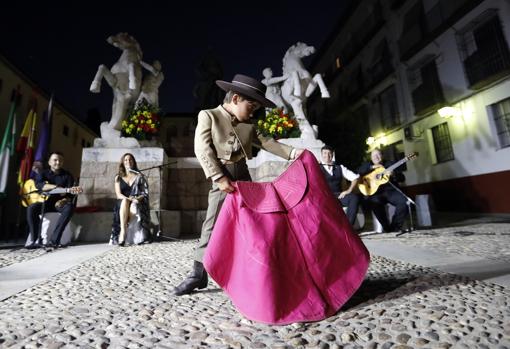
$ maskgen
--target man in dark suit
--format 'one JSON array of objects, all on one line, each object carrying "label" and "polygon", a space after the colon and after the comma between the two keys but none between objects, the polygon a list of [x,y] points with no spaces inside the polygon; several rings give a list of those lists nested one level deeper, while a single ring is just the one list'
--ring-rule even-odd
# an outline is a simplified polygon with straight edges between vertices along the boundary
[{"label": "man in dark suit", "polygon": [[[380,185],[375,193],[369,196],[363,196],[365,204],[372,210],[386,232],[394,232],[403,230],[403,224],[408,215],[407,200],[395,187],[400,182],[405,182],[405,177],[402,172],[397,169],[390,173],[390,182]],[[377,168],[384,167],[386,169],[392,165],[392,162],[383,160],[383,155],[379,149],[376,149],[371,152],[371,161],[362,164],[358,170],[359,176],[365,176]],[[395,206],[395,211],[390,224],[386,213],[385,205],[389,203]]]},{"label": "man in dark suit", "polygon": [[[321,156],[322,160],[321,165],[321,169],[333,193],[341,202],[342,206],[347,207],[346,214],[351,225],[354,225],[359,207],[359,195],[352,192],[356,186],[358,181],[359,175],[351,171],[343,165],[334,163],[333,160],[334,149],[326,144],[321,150]],[[348,189],[342,191],[342,181],[344,178],[351,183]]]}]

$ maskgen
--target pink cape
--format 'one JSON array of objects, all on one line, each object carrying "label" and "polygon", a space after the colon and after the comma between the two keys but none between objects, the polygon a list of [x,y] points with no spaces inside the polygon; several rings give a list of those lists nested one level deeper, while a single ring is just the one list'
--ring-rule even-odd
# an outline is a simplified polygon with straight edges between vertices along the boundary
[{"label": "pink cape", "polygon": [[321,320],[336,313],[359,287],[367,271],[370,259],[369,254],[361,240],[353,231],[338,201],[331,193],[314,155],[306,150],[287,170],[274,181],[265,183],[236,182],[237,190],[226,198],[217,220],[203,260],[207,272],[226,292],[240,312],[250,319],[271,324],[284,324],[296,322]]}]

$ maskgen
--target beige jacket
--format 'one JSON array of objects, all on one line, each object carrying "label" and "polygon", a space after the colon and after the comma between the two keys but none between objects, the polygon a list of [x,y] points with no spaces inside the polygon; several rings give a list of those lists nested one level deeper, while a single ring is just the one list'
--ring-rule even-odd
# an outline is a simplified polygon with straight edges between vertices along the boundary
[{"label": "beige jacket", "polygon": [[202,110],[198,115],[198,121],[195,133],[194,144],[194,150],[207,178],[215,177],[222,174],[221,164],[221,160],[234,162],[238,161],[244,157],[243,151],[233,154],[236,134],[239,138],[243,149],[249,159],[252,159],[252,145],[257,146],[276,155],[289,160],[291,152],[293,148],[287,145],[280,143],[269,137],[264,137],[258,133],[254,124],[248,123],[240,123],[234,118],[220,105],[216,109]]}]

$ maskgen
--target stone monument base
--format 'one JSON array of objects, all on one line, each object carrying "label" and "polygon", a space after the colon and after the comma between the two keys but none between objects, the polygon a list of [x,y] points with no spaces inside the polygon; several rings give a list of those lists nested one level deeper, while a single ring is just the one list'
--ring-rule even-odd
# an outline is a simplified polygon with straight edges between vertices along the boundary
[{"label": "stone monument base", "polygon": [[[151,219],[150,230],[152,235],[156,240],[158,231],[161,226],[161,232],[160,239],[162,240],[182,237],[185,236],[196,236],[200,233],[202,224],[206,214],[206,210],[163,210],[159,211],[151,210]],[[111,235],[113,214],[112,212],[100,211],[102,212],[79,213],[75,213],[72,220],[73,224],[79,228],[79,233],[74,237],[75,241],[82,242],[101,242],[108,243]]]},{"label": "stone monument base", "polygon": [[[166,209],[166,195],[160,195],[166,193],[166,186],[169,170],[168,166],[162,167],[161,169],[152,167],[168,164],[168,159],[163,148],[147,148],[87,148],[83,149],[81,170],[80,175],[80,186],[82,186],[84,193],[78,196],[77,207],[90,206],[106,211],[110,211],[113,207],[116,197],[114,186],[114,179],[118,172],[122,154],[131,153],[135,157],[138,167],[146,177],[149,185],[149,192],[150,208],[153,210],[161,209]],[[148,171],[143,169],[153,168]]]}]

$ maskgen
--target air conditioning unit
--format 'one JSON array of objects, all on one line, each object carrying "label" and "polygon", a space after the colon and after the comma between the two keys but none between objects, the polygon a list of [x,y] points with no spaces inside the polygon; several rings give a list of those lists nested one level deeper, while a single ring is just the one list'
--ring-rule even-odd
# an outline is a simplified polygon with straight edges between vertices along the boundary
[{"label": "air conditioning unit", "polygon": [[411,141],[421,137],[422,133],[420,129],[417,125],[411,124],[413,125],[406,126],[404,129],[404,135],[406,139],[406,140]]}]

